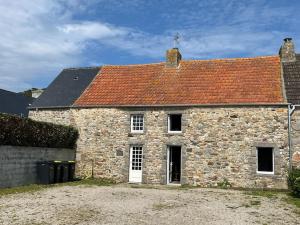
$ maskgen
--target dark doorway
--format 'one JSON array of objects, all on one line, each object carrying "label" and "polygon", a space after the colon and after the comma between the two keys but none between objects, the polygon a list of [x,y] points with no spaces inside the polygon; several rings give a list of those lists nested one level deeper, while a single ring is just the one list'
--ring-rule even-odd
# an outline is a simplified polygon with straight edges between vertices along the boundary
[{"label": "dark doorway", "polygon": [[181,174],[181,146],[169,146],[169,150],[168,167],[169,168],[168,171],[169,174],[168,179],[168,183],[176,183],[180,184]]}]

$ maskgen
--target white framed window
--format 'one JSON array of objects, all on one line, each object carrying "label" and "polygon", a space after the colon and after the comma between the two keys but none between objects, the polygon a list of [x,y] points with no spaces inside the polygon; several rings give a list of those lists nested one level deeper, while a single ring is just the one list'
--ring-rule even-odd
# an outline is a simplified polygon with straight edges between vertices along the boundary
[{"label": "white framed window", "polygon": [[131,169],[134,170],[142,170],[142,161],[143,151],[143,147],[138,145],[136,146],[132,146],[131,149]]},{"label": "white framed window", "polygon": [[260,174],[274,174],[274,149],[271,147],[257,147],[257,153],[256,151],[257,161],[257,173]]},{"label": "white framed window", "polygon": [[135,114],[131,115],[131,132],[134,133],[143,133],[144,131],[144,115],[142,114]]},{"label": "white framed window", "polygon": [[181,133],[182,131],[182,114],[169,114],[168,117],[168,133]]}]

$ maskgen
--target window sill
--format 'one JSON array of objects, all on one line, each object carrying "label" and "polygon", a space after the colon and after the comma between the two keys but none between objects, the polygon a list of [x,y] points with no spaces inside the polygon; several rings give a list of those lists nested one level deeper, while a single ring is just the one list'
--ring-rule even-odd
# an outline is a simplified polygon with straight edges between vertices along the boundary
[{"label": "window sill", "polygon": [[129,132],[128,134],[128,138],[129,137],[136,135],[143,135],[146,133],[142,132]]},{"label": "window sill", "polygon": [[174,135],[177,136],[175,135],[182,136],[183,134],[183,132],[167,132],[166,135],[170,136]]},{"label": "window sill", "polygon": [[275,175],[274,172],[262,172],[256,171],[256,175],[261,176],[274,176]]}]

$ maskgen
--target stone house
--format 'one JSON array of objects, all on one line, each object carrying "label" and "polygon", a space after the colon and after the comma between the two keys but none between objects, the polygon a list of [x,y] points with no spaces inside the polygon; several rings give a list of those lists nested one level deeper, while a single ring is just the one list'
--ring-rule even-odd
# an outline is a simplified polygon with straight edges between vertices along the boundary
[{"label": "stone house", "polygon": [[289,117],[288,121],[290,122],[289,127],[289,135],[290,133],[289,141],[289,145],[290,151],[294,154],[291,154],[291,162],[292,166],[300,168],[300,106],[300,54],[296,54],[294,49],[294,45],[291,38],[284,39],[284,44],[281,48],[279,53],[281,57],[282,67],[282,71],[284,79],[284,84],[287,102],[290,103],[289,108]]},{"label": "stone house", "polygon": [[[127,182],[157,184],[185,184],[207,186],[216,186],[223,182],[229,183],[234,187],[257,188],[261,187],[286,189],[286,174],[291,162],[292,141],[290,121],[294,100],[300,100],[300,85],[295,95],[290,82],[300,84],[292,78],[299,76],[300,69],[296,69],[295,76],[290,71],[287,79],[284,73],[295,66],[288,63],[300,63],[290,39],[285,39],[279,55],[262,57],[206,60],[183,60],[178,48],[167,50],[165,62],[139,65],[108,65],[94,70],[93,75],[72,95],[70,89],[77,89],[66,82],[53,82],[30,109],[30,117],[34,119],[75,126],[79,131],[80,135],[77,145],[76,159],[77,163],[77,174],[82,177],[92,176],[110,178],[120,182]],[[70,70],[67,77],[70,81],[74,78],[76,70]],[[56,88],[65,91],[63,96],[55,92]],[[41,100],[47,95],[47,102]],[[82,78],[86,72],[82,69]],[[64,99],[73,99],[65,102]]]}]

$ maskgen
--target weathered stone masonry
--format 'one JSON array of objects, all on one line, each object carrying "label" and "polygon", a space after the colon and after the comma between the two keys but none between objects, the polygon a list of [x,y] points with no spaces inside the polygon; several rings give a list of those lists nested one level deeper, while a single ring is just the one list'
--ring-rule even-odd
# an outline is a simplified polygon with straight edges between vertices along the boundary
[{"label": "weathered stone masonry", "polygon": [[29,113],[29,118],[34,119],[40,121],[49,122],[62,125],[75,125],[74,122],[72,113],[70,109],[68,108],[65,108],[61,109],[50,109],[30,110]]},{"label": "weathered stone masonry", "polygon": [[[166,157],[168,145],[182,145],[182,160],[181,183],[205,186],[214,186],[226,179],[235,187],[255,187],[286,188],[286,171],[288,167],[288,140],[287,107],[263,106],[259,107],[240,107],[176,107],[168,108],[164,107],[156,108],[91,108],[71,109],[63,113],[58,110],[42,110],[29,112],[31,118],[45,121],[48,117],[51,122],[75,125],[81,134],[77,144],[77,174],[81,176],[91,176],[112,178],[120,182],[127,182],[129,170],[129,153],[130,145],[142,143],[144,152],[143,175],[143,183],[157,183],[166,184]],[[273,147],[275,152],[275,175],[257,175],[256,170],[256,147],[268,147]],[[173,112],[182,112],[182,134],[167,134],[167,114]],[[130,115],[136,113],[144,113],[145,123],[145,130],[143,134],[130,134]]]},{"label": "weathered stone masonry", "polygon": [[300,163],[298,155],[299,155],[300,151],[300,111],[298,107],[296,107],[296,109],[293,114],[291,118],[291,142],[293,154],[292,161],[292,165],[295,167],[300,168]]}]

